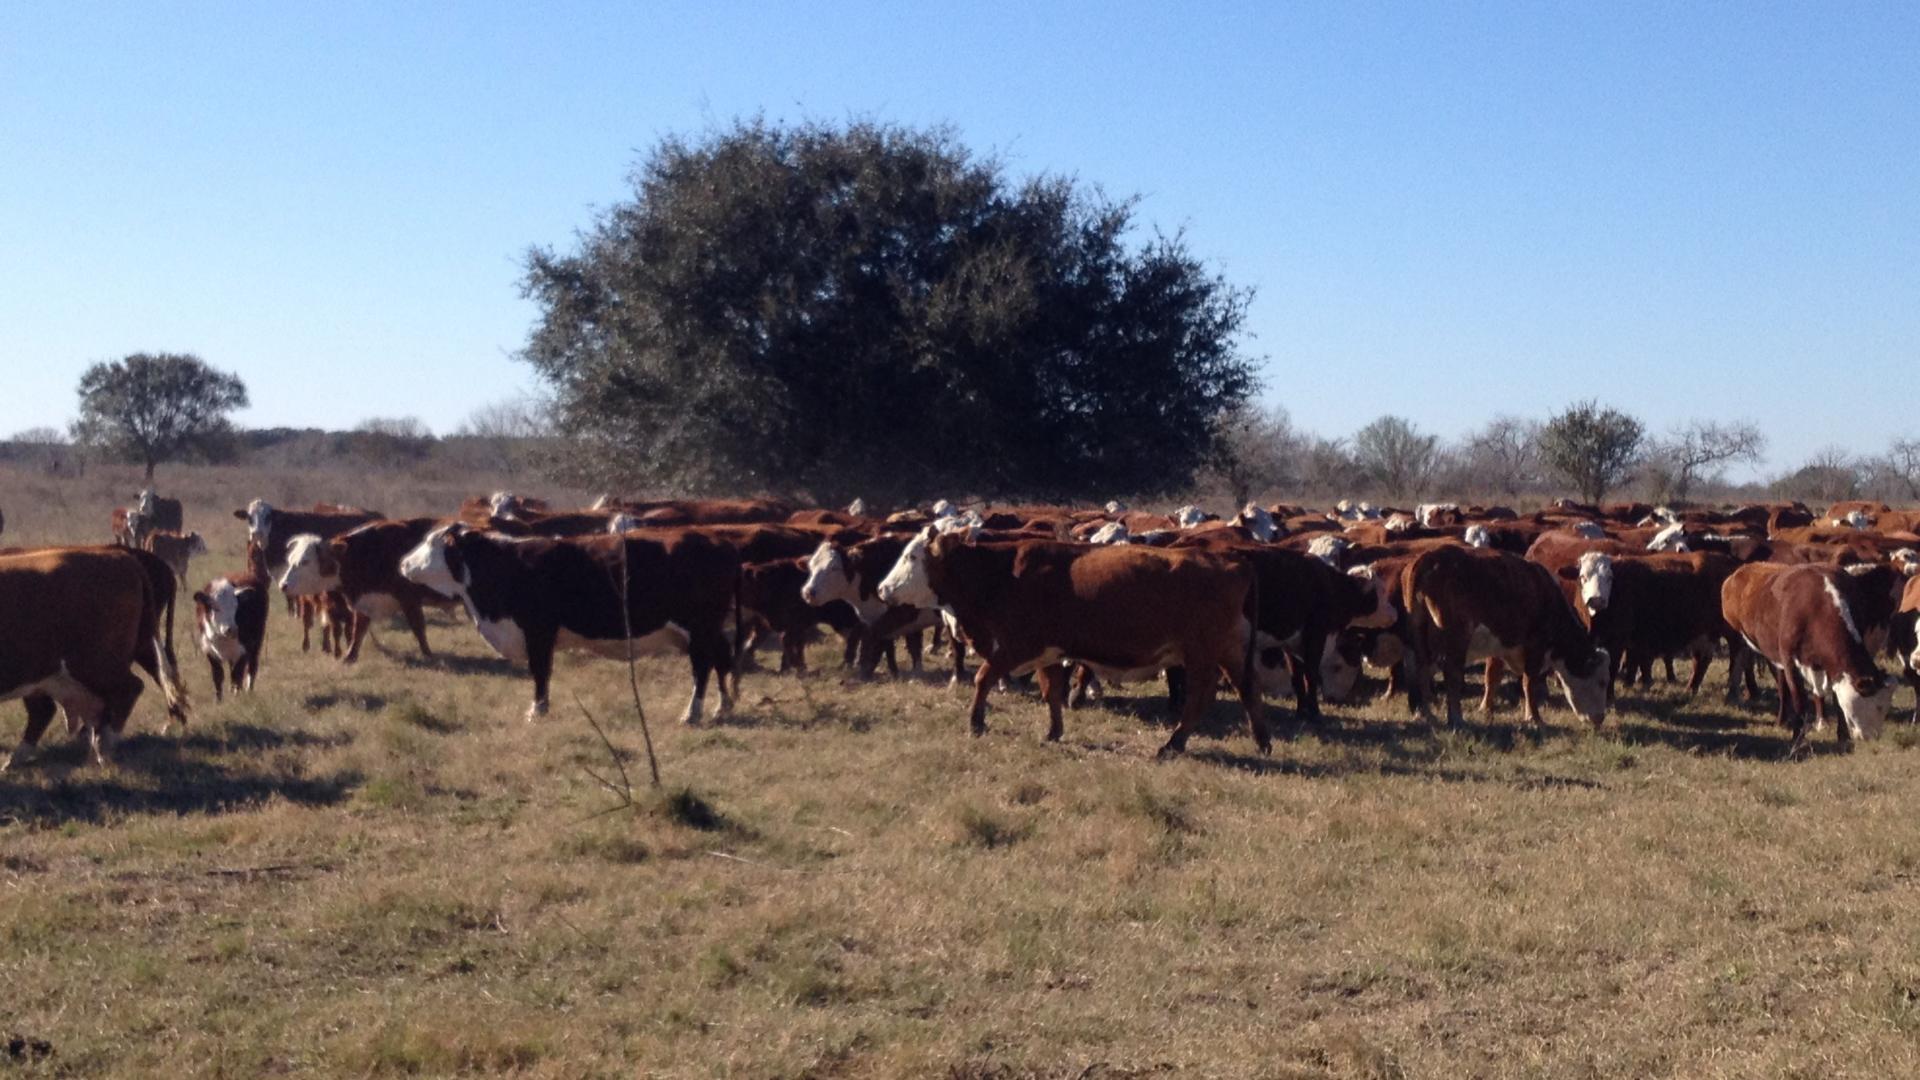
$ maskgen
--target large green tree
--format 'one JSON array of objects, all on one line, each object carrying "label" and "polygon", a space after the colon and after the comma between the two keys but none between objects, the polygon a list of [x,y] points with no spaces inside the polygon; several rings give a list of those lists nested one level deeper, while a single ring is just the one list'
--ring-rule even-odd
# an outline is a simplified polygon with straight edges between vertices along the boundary
[{"label": "large green tree", "polygon": [[601,214],[571,252],[532,251],[523,288],[541,309],[523,356],[552,386],[557,426],[581,447],[583,478],[690,491],[783,491],[831,501],[968,493],[1052,497],[1183,488],[1212,456],[1225,416],[1255,388],[1254,363],[1239,348],[1248,293],[1208,271],[1179,235],[1136,238],[1132,207],[1064,177],[1011,180],[997,162],[974,157],[950,132],[872,124],[778,126],[755,120],[694,139],[666,138],[635,171],[632,197]]},{"label": "large green tree", "polygon": [[1598,504],[1608,492],[1626,481],[1639,460],[1645,429],[1638,419],[1590,400],[1576,403],[1544,423],[1535,441],[1542,462],[1590,503]]},{"label": "large green tree", "polygon": [[121,360],[94,364],[83,373],[78,389],[80,413],[72,428],[75,440],[112,455],[144,464],[146,480],[151,481],[157,465],[191,453],[209,457],[225,449],[234,432],[227,414],[248,404],[246,388],[237,376],[216,370],[192,354],[136,353]]}]

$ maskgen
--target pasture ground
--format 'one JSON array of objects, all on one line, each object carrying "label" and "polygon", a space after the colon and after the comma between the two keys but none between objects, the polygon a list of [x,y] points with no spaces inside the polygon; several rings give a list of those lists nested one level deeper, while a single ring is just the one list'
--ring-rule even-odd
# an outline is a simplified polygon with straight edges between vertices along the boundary
[{"label": "pasture ground", "polygon": [[[667,788],[651,793],[622,665],[563,659],[550,718],[522,722],[531,684],[453,616],[434,619],[435,660],[420,660],[403,629],[384,626],[356,669],[298,649],[297,627],[276,605],[258,694],[215,705],[182,615],[179,649],[199,715],[186,734],[157,735],[158,693],[148,690],[115,765],[103,771],[54,736],[37,764],[0,775],[0,1073],[33,1076],[375,1075],[1120,1077],[1127,1076],[1896,1076],[1920,1072],[1920,828],[1911,809],[1920,765],[1920,730],[1898,723],[1886,740],[1843,756],[1824,735],[1812,760],[1790,765],[1769,713],[1721,706],[1718,664],[1704,700],[1686,704],[1667,687],[1629,695],[1597,736],[1556,703],[1544,731],[1517,727],[1517,710],[1440,735],[1407,721],[1402,704],[1333,709],[1327,730],[1286,739],[1261,759],[1225,704],[1186,760],[1154,764],[1162,702],[1156,687],[1121,688],[1103,705],[1070,715],[1063,744],[1043,744],[1044,710],[1032,697],[997,696],[985,739],[964,735],[963,699],[937,676],[845,686],[822,645],[811,678],[748,674],[739,715],[699,729],[673,724],[687,692],[682,661],[644,660],[640,681]],[[197,491],[188,519],[212,534],[216,555],[196,562],[196,582],[238,563],[244,479],[186,469]],[[95,539],[109,503],[69,508],[75,532],[35,536],[20,477],[0,474],[10,542]],[[614,766],[583,712],[599,716],[635,784],[631,809],[591,777]],[[400,514],[458,501],[450,487],[390,507]],[[22,718],[16,703],[0,708],[9,745]]]}]

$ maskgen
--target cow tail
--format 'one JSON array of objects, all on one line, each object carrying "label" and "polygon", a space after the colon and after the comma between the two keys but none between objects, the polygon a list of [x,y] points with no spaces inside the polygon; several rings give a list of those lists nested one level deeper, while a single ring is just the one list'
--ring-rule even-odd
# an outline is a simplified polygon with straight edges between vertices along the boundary
[{"label": "cow tail", "polygon": [[737,695],[741,667],[744,654],[746,633],[743,615],[742,597],[745,575],[743,566],[736,569],[733,593],[733,615],[735,623],[732,651],[731,677],[733,681],[734,691]]},{"label": "cow tail", "polygon": [[1244,603],[1244,613],[1248,623],[1248,633],[1243,656],[1241,694],[1259,693],[1256,667],[1260,609],[1259,596],[1259,571],[1249,562],[1250,583]]},{"label": "cow tail", "polygon": [[152,642],[159,659],[156,665],[156,678],[166,702],[167,713],[170,720],[177,720],[184,729],[191,716],[191,705],[184,683],[180,678],[175,657],[170,647],[163,650],[161,642],[157,636]]},{"label": "cow tail", "polygon": [[[191,704],[184,682],[180,677],[172,642],[172,627],[176,590],[173,576],[169,569],[163,578],[149,572],[147,578],[147,608],[141,621],[141,632],[145,634],[153,655],[152,673],[164,697],[169,723],[176,721],[185,727],[191,716]],[[158,624],[163,611],[167,626],[163,636]]]}]

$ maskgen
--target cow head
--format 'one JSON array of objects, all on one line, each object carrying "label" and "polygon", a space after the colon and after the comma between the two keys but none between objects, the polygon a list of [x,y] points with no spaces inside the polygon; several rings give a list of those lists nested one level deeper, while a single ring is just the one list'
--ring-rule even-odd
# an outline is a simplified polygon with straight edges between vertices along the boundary
[{"label": "cow head", "polygon": [[1250,535],[1256,540],[1263,543],[1271,542],[1278,535],[1280,530],[1269,511],[1255,503],[1250,502],[1245,504],[1232,523],[1247,529]]},{"label": "cow head", "polygon": [[1320,666],[1320,693],[1325,700],[1335,703],[1343,703],[1349,700],[1362,672],[1362,647],[1358,639],[1346,634],[1334,634],[1327,636]]},{"label": "cow head", "polygon": [[1564,571],[1578,581],[1580,604],[1584,614],[1588,616],[1597,615],[1605,610],[1610,602],[1613,579],[1613,564],[1611,556],[1603,552],[1586,552],[1581,555],[1577,564]]},{"label": "cow head", "polygon": [[1412,516],[1402,513],[1394,513],[1384,521],[1383,526],[1386,531],[1398,533],[1407,531],[1415,526],[1415,521]]},{"label": "cow head", "polygon": [[845,512],[850,516],[858,518],[867,516],[867,506],[862,498],[856,497],[852,502],[847,505]]},{"label": "cow head", "polygon": [[1171,515],[1178,526],[1183,529],[1191,529],[1211,519],[1211,515],[1196,505],[1189,504],[1179,508]]},{"label": "cow head", "polygon": [[801,599],[810,605],[819,606],[839,600],[858,605],[858,589],[844,552],[830,541],[823,541],[806,562],[807,576],[800,589]]},{"label": "cow head", "polygon": [[1848,527],[1863,530],[1870,528],[1873,522],[1864,511],[1856,509],[1848,513],[1844,519],[1834,521],[1835,525]]},{"label": "cow head", "polygon": [[1850,734],[1858,738],[1869,739],[1877,738],[1881,733],[1892,702],[1893,686],[1879,670],[1872,670],[1866,675],[1845,675],[1833,683],[1833,692]]},{"label": "cow head", "polygon": [[1464,543],[1471,547],[1480,548],[1490,547],[1491,543],[1490,532],[1484,524],[1474,524],[1469,526],[1464,530],[1462,539]]},{"label": "cow head", "polygon": [[470,574],[462,548],[464,540],[475,533],[465,526],[455,523],[434,529],[399,564],[400,573],[407,580],[448,598],[462,598],[465,590],[470,584]]},{"label": "cow head", "polygon": [[245,509],[234,511],[234,516],[247,524],[249,542],[265,548],[270,530],[274,508],[263,499],[255,499],[250,502]]},{"label": "cow head", "polygon": [[624,512],[618,512],[609,516],[607,531],[615,535],[643,527],[643,523],[637,516]]},{"label": "cow head", "polygon": [[1415,515],[1419,525],[1429,528],[1434,528],[1453,523],[1459,519],[1459,505],[1454,503],[1436,503],[1416,505]]},{"label": "cow head", "polygon": [[1584,520],[1574,524],[1570,529],[1574,534],[1584,539],[1596,540],[1608,538],[1604,528],[1596,522]]},{"label": "cow head", "polygon": [[948,500],[943,498],[935,501],[930,508],[931,515],[936,519],[951,516],[957,512],[957,508]]},{"label": "cow head", "polygon": [[135,508],[145,515],[151,516],[155,513],[157,496],[155,490],[151,486],[141,489],[138,495]]},{"label": "cow head", "polygon": [[1347,576],[1362,586],[1369,599],[1366,613],[1352,620],[1348,625],[1370,629],[1380,629],[1394,625],[1398,617],[1398,613],[1392,602],[1390,583],[1387,577],[1378,573],[1372,565],[1353,567],[1347,571]]},{"label": "cow head", "polygon": [[1911,548],[1900,548],[1890,554],[1889,561],[1904,575],[1910,577],[1920,572],[1920,553]]},{"label": "cow head", "polygon": [[208,554],[209,549],[202,535],[196,531],[192,531],[184,538],[186,542],[186,551],[189,556],[196,556]]},{"label": "cow head", "polygon": [[1343,537],[1324,533],[1309,540],[1308,553],[1331,566],[1338,567],[1342,557],[1349,546],[1349,542]]},{"label": "cow head", "polygon": [[513,493],[505,491],[496,491],[490,495],[488,503],[490,514],[494,517],[511,519],[517,516],[521,508],[521,501],[518,496]]},{"label": "cow head", "polygon": [[877,587],[876,594],[881,601],[891,604],[927,608],[936,608],[940,604],[932,586],[928,565],[929,559],[957,544],[967,542],[963,536],[942,533],[930,527],[913,537],[907,544],[893,566]]},{"label": "cow head", "polygon": [[316,595],[337,589],[340,584],[340,566],[338,557],[331,545],[315,534],[302,534],[290,539],[287,548],[287,567],[280,580],[279,587],[284,594],[290,596]]},{"label": "cow head", "polygon": [[1103,525],[1088,537],[1088,542],[1095,544],[1124,544],[1130,542],[1129,530],[1123,522],[1113,521]]},{"label": "cow head", "polygon": [[1127,504],[1118,500],[1109,500],[1104,507],[1106,513],[1110,515],[1116,515],[1124,514],[1128,509]]},{"label": "cow head", "polygon": [[1608,687],[1612,659],[1603,647],[1569,657],[1549,655],[1549,669],[1560,686],[1568,704],[1576,715],[1597,727],[1604,721],[1608,703]]},{"label": "cow head", "polygon": [[205,590],[195,593],[192,598],[200,615],[203,636],[210,644],[237,640],[237,617],[240,592],[227,577],[211,581]]},{"label": "cow head", "polygon": [[1691,550],[1684,532],[1684,523],[1673,523],[1662,528],[1647,542],[1646,549],[1655,552],[1685,552]]}]

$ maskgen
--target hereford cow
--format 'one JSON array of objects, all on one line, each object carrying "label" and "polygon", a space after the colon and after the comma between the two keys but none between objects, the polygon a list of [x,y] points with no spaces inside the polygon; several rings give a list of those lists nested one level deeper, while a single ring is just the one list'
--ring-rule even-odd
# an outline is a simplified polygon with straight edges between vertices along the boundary
[{"label": "hereford cow", "polygon": [[[148,554],[107,548],[47,548],[0,555],[0,700],[24,699],[28,719],[19,747],[0,763],[0,770],[26,761],[59,707],[66,711],[70,723],[86,731],[95,761],[103,765],[145,685],[129,669],[137,664],[162,689],[169,721],[187,722],[191,706],[171,654],[162,642],[160,622],[172,597],[170,573]],[[160,582],[170,590],[161,596]]]},{"label": "hereford cow", "polygon": [[709,674],[718,671],[722,715],[733,707],[728,683],[739,641],[729,644],[723,628],[731,610],[739,635],[739,561],[731,550],[694,530],[677,533],[606,535],[568,539],[518,538],[478,531],[457,523],[436,528],[400,562],[402,575],[409,581],[461,601],[482,636],[503,658],[528,665],[535,685],[528,719],[547,713],[554,650],[563,646],[617,659],[664,648],[686,652],[692,669],[693,693],[681,719],[689,724],[700,721]]},{"label": "hereford cow", "polygon": [[208,660],[216,703],[223,698],[223,674],[229,674],[235,692],[253,691],[265,636],[268,605],[268,580],[250,571],[215,579],[193,597],[202,653]]},{"label": "hereford cow", "polygon": [[264,500],[254,499],[246,508],[234,511],[234,516],[247,523],[249,544],[259,547],[268,571],[284,568],[287,546],[295,536],[310,534],[325,539],[330,539],[383,516],[377,512],[358,509],[318,509],[310,511],[291,511],[275,508]]},{"label": "hereford cow", "polygon": [[1253,567],[1231,554],[1201,549],[1161,550],[1128,545],[1092,546],[1053,541],[976,542],[963,534],[940,534],[931,528],[913,538],[876,592],[883,602],[950,610],[982,658],[969,716],[972,733],[984,734],[987,691],[1004,676],[1037,672],[1049,710],[1048,740],[1060,739],[1067,686],[1065,661],[1083,663],[1109,681],[1148,677],[1178,665],[1192,672],[1180,722],[1160,754],[1178,755],[1212,703],[1219,671],[1227,675],[1237,690],[1249,726],[1263,754],[1272,746],[1253,666],[1258,606]]},{"label": "hereford cow", "polygon": [[1442,546],[1419,555],[1401,576],[1402,608],[1407,614],[1413,663],[1408,685],[1410,705],[1417,715],[1426,716],[1434,665],[1438,665],[1445,680],[1449,726],[1460,723],[1465,665],[1472,660],[1497,657],[1521,673],[1527,721],[1540,723],[1541,690],[1549,673],[1559,683],[1573,712],[1598,727],[1605,719],[1611,662],[1604,649],[1595,648],[1551,572],[1534,562],[1494,549]]},{"label": "hereford cow", "polygon": [[202,536],[197,532],[191,532],[184,535],[170,531],[154,531],[147,535],[144,548],[160,558],[182,582],[187,579],[191,560],[194,556],[207,554],[209,550]]},{"label": "hereford cow", "polygon": [[840,633],[845,643],[843,666],[853,666],[865,627],[850,605],[839,601],[817,606],[804,601],[800,592],[808,576],[808,560],[805,556],[749,565],[742,570],[741,603],[743,611],[763,621],[768,628],[782,636],[781,672],[805,670],[805,642],[816,626],[826,625]]},{"label": "hereford cow", "polygon": [[1779,719],[1793,734],[1790,757],[1803,758],[1810,752],[1808,713],[1815,701],[1831,691],[1839,705],[1843,722],[1835,727],[1840,741],[1849,745],[1854,737],[1871,738],[1878,735],[1891,702],[1892,685],[1876,665],[1847,596],[1846,571],[1832,566],[1749,563],[1735,570],[1722,585],[1722,607],[1727,623],[1772,667],[1779,690]]},{"label": "hereford cow", "polygon": [[307,597],[338,592],[353,612],[351,640],[341,660],[345,663],[357,662],[363,641],[373,618],[400,616],[406,621],[423,656],[433,656],[426,635],[423,605],[446,606],[453,602],[404,578],[399,570],[401,560],[444,520],[428,517],[370,522],[327,541],[311,534],[294,537],[288,548],[287,567],[278,584],[282,592],[288,596]]},{"label": "hereford cow", "polygon": [[183,507],[180,500],[157,496],[153,488],[149,487],[140,491],[134,508],[143,516],[149,529],[178,533],[184,531]]}]

